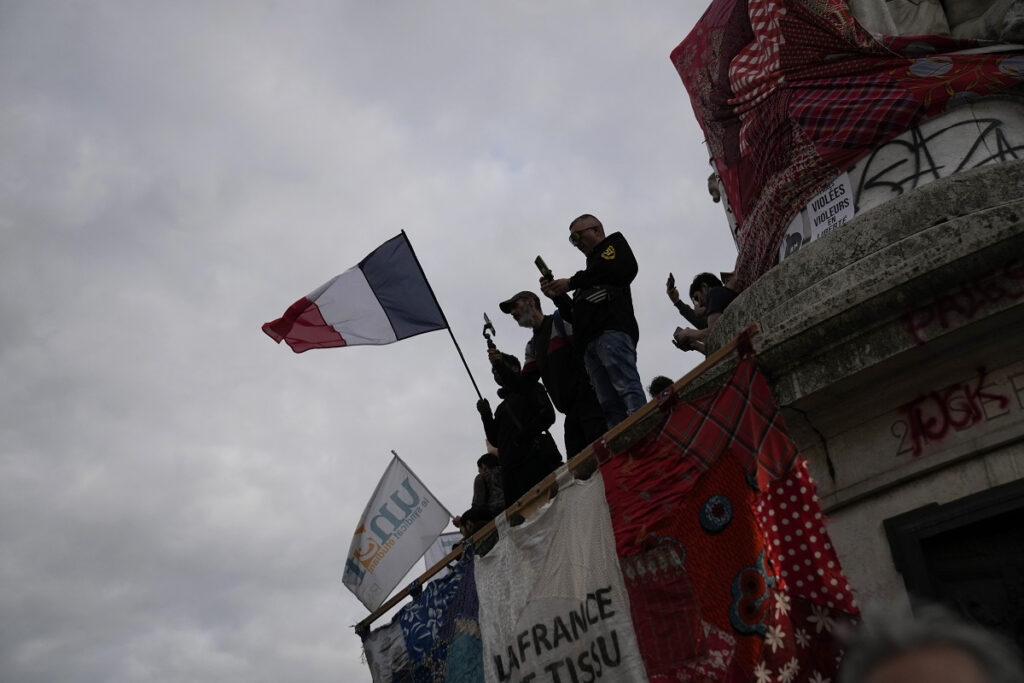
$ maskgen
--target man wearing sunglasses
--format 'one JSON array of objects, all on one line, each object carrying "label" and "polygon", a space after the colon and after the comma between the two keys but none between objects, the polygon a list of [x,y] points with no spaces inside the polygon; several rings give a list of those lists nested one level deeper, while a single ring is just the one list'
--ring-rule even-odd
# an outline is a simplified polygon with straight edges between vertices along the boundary
[{"label": "man wearing sunglasses", "polygon": [[586,267],[569,278],[555,279],[541,278],[541,288],[544,294],[553,300],[566,320],[571,323],[584,350],[585,365],[609,429],[646,404],[646,397],[636,364],[636,346],[639,334],[629,286],[638,273],[638,265],[626,239],[618,231],[606,237],[601,221],[591,214],[583,214],[570,223],[569,241],[586,256]]}]

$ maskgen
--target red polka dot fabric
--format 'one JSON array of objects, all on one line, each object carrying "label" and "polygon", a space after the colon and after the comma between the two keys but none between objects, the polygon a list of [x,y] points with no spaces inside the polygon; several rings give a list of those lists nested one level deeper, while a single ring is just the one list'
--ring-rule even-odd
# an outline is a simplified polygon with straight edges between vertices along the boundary
[{"label": "red polka dot fabric", "polygon": [[800,459],[786,476],[773,482],[755,507],[780,584],[791,595],[797,595],[820,605],[848,612],[856,612],[856,602],[842,572],[838,558],[829,537],[813,481],[806,468],[806,462]]}]

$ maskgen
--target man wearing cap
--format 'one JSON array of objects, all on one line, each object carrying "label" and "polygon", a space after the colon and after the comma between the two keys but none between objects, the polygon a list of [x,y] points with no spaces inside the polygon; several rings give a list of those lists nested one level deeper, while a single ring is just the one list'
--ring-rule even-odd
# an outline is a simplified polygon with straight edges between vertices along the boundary
[{"label": "man wearing cap", "polygon": [[[563,429],[567,459],[572,457],[602,435],[606,429],[605,419],[592,388],[580,354],[574,351],[573,328],[557,310],[552,316],[542,313],[539,297],[531,291],[521,291],[499,304],[501,311],[512,316],[520,327],[532,329],[533,335],[526,345],[523,368],[517,377],[504,376],[502,380],[512,384],[526,385],[542,381],[556,409],[565,415]],[[502,352],[492,349],[487,353],[493,365],[508,376],[508,366],[497,364]]]},{"label": "man wearing cap", "polygon": [[[636,346],[639,334],[631,297],[630,284],[638,274],[638,264],[624,236],[618,232],[606,236],[601,221],[591,214],[583,214],[570,223],[569,241],[586,256],[586,267],[569,278],[557,279],[541,278],[541,288],[545,295],[555,301],[566,320],[573,324],[576,336],[584,350],[585,365],[609,429],[644,405],[647,401],[636,363]],[[566,294],[570,291],[574,291],[571,301]]]}]

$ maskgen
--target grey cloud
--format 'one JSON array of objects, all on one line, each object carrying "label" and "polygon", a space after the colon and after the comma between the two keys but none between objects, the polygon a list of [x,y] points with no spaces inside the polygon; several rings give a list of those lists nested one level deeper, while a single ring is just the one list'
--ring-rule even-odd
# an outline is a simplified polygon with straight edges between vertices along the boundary
[{"label": "grey cloud", "polygon": [[406,228],[484,395],[495,400],[480,330],[484,310],[494,318],[501,348],[520,354],[527,334],[498,312],[496,303],[518,289],[537,286],[533,257],[541,252],[559,275],[583,264],[565,238],[569,218],[591,210],[628,235],[642,265],[634,292],[641,324],[641,375],[682,374],[698,360],[672,349],[667,338],[679,320],[663,295],[665,275],[729,267],[734,255],[721,210],[703,194],[707,168],[700,133],[667,55],[695,22],[699,9],[599,3],[521,3],[501,9],[469,2],[407,4],[235,2],[64,2],[0,4],[0,282],[4,328],[0,338],[0,545],[0,679],[23,681],[366,681],[369,677],[351,626],[366,613],[339,581],[352,530],[394,448],[454,514],[468,506],[475,459],[484,449],[474,392],[446,331],[391,345],[295,354],[261,334],[260,325]]}]

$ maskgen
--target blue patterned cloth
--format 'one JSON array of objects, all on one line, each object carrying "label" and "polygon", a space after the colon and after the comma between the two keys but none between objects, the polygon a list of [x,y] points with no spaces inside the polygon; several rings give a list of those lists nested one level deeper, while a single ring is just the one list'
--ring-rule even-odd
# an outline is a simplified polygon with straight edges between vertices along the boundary
[{"label": "blue patterned cloth", "polygon": [[442,632],[442,638],[448,643],[447,660],[444,670],[444,677],[437,677],[433,683],[484,683],[482,643],[479,622],[479,602],[475,578],[474,562],[471,558],[466,563],[465,573],[450,608]]},{"label": "blue patterned cloth", "polygon": [[444,661],[448,643],[438,642],[438,636],[449,606],[458,589],[465,572],[465,563],[460,563],[447,575],[428,584],[417,597],[399,612],[398,620],[402,630],[410,660],[415,670],[419,669],[424,663],[427,656],[433,654],[432,658]]},{"label": "blue patterned cloth", "polygon": [[473,552],[471,548],[449,574],[428,584],[417,596],[401,609],[389,625],[373,632],[369,638],[384,636],[386,629],[397,629],[396,638],[400,638],[405,647],[407,658],[381,658],[376,669],[371,665],[371,673],[375,681],[384,680],[394,683],[484,683],[481,641],[479,623],[479,603],[475,580]]},{"label": "blue patterned cloth", "polygon": [[484,683],[482,659],[482,646],[478,618],[479,606],[474,573],[473,552],[467,551],[466,556],[445,576],[430,583],[399,612],[391,624],[398,626],[408,655],[408,663],[401,665],[401,670],[390,670],[391,683]]}]

